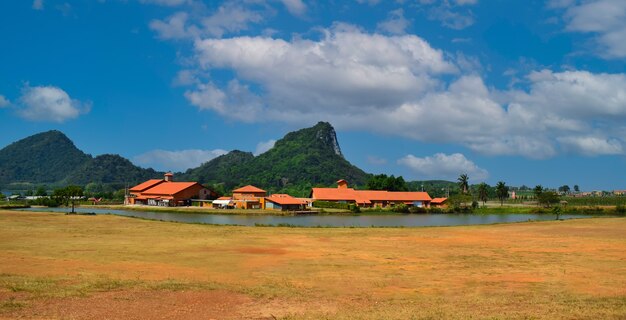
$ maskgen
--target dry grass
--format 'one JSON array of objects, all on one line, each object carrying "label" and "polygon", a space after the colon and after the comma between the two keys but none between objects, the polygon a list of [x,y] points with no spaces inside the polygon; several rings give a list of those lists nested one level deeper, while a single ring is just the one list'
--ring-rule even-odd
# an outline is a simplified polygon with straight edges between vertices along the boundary
[{"label": "dry grass", "polygon": [[0,211],[0,317],[98,319],[104,315],[120,318],[153,318],[157,315],[166,315],[170,318],[219,318],[352,319],[356,318],[379,319],[507,319],[511,318],[596,319],[626,319],[626,218],[608,218],[486,226],[402,229],[346,229],[266,228],[194,225],[150,221],[111,216],[72,216],[50,213]]}]

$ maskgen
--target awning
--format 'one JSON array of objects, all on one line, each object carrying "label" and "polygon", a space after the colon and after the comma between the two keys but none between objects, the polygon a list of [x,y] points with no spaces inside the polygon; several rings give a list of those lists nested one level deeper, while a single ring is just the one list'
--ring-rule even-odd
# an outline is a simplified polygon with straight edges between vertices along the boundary
[{"label": "awning", "polygon": [[215,200],[211,203],[216,204],[222,206],[226,206],[231,204],[233,202],[230,200]]}]

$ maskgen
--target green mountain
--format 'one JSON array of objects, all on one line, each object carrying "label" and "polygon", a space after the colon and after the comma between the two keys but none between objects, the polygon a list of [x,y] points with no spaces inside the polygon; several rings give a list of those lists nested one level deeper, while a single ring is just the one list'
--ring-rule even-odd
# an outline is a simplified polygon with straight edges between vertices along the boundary
[{"label": "green mountain", "polygon": [[151,169],[144,169],[134,165],[127,159],[118,155],[106,154],[95,157],[88,161],[69,174],[64,180],[64,184],[85,185],[92,183],[112,184],[120,188],[128,185],[133,186],[149,179],[162,177],[163,173]]},{"label": "green mountain", "polygon": [[84,153],[75,146],[72,141],[59,131],[54,130],[37,134],[15,142],[0,150],[0,185],[6,185],[10,183],[54,183],[62,180],[78,167],[82,166],[90,160],[91,156]]},{"label": "green mountain", "polygon": [[151,178],[159,178],[163,174],[150,169],[144,169],[136,166],[126,159],[117,155],[102,155],[94,158],[78,149],[69,138],[59,131],[54,130],[37,134],[15,142],[0,150],[0,186],[21,189],[30,189],[35,185],[43,184],[60,186],[70,184],[85,185],[89,183],[105,184],[115,188],[122,188],[127,184],[135,184]]},{"label": "green mountain", "polygon": [[249,153],[234,151],[205,163],[197,168],[189,170],[180,176],[180,180],[190,180],[213,184],[223,184],[227,190],[240,185],[252,184],[272,192],[289,192],[296,195],[303,195],[309,192],[311,187],[318,185],[326,186],[333,185],[339,179],[346,179],[352,185],[364,185],[370,176],[360,169],[349,163],[342,155],[336,136],[335,130],[329,123],[321,122],[314,126],[289,133],[282,139],[277,141],[272,149],[256,157]]}]

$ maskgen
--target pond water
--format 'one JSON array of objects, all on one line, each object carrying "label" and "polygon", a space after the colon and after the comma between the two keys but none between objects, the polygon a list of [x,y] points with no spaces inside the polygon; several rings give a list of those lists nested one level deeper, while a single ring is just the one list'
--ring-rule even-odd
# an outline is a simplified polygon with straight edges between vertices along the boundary
[{"label": "pond water", "polygon": [[[555,220],[555,216],[551,214],[486,214],[482,215],[464,214],[438,214],[378,215],[307,215],[285,216],[261,215],[228,215],[218,214],[184,213],[153,212],[124,210],[87,208],[75,208],[78,213],[92,212],[98,214],[109,214],[132,217],[136,217],[154,220],[224,225],[239,225],[244,226],[267,225],[285,225],[307,227],[407,227],[442,226],[476,225],[487,224],[520,222],[532,220],[540,221]],[[41,211],[68,212],[68,208],[29,208],[19,210],[32,211]],[[560,215],[561,219],[591,218],[591,215]]]}]

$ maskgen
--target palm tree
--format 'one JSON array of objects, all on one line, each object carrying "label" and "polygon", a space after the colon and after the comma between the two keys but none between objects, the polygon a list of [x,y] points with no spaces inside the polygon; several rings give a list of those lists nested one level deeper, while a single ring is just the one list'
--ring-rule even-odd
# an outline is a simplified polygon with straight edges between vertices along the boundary
[{"label": "palm tree", "polygon": [[537,200],[537,204],[539,207],[539,198],[540,196],[543,192],[543,187],[540,185],[536,185],[533,191],[534,191],[535,197]]},{"label": "palm tree", "polygon": [[461,174],[457,180],[462,193],[464,194],[468,193],[469,186],[468,182],[469,178],[467,174],[463,173],[464,174]]},{"label": "palm tree", "polygon": [[483,202],[483,205],[486,205],[485,204],[488,199],[488,185],[485,183],[483,182],[478,185],[478,199]]},{"label": "palm tree", "polygon": [[496,186],[496,194],[500,201],[502,206],[504,201],[508,196],[508,188],[505,184],[505,182],[499,181]]}]

